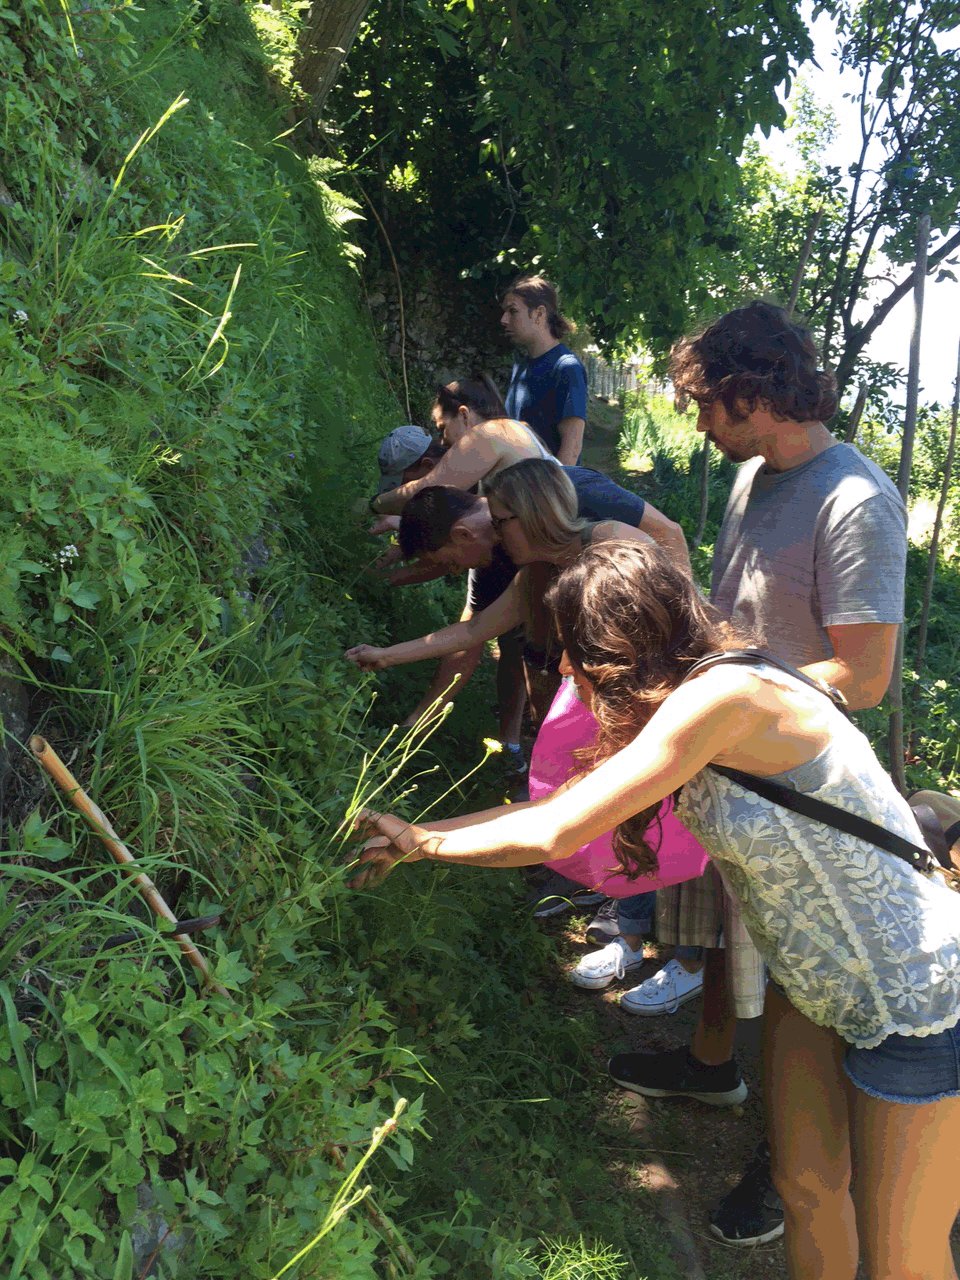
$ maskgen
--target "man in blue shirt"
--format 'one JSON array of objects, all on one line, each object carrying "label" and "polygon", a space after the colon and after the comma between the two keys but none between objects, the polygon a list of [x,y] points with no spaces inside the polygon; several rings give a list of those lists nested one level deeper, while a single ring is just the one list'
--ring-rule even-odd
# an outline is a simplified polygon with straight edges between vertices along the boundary
[{"label": "man in blue shirt", "polygon": [[567,466],[577,465],[580,455],[586,418],[587,390],[585,369],[579,359],[560,339],[575,332],[575,325],[560,313],[556,287],[541,276],[523,276],[514,281],[503,298],[501,324],[510,341],[524,353],[514,363],[506,398],[506,408],[510,417],[528,424],[558,459]]}]

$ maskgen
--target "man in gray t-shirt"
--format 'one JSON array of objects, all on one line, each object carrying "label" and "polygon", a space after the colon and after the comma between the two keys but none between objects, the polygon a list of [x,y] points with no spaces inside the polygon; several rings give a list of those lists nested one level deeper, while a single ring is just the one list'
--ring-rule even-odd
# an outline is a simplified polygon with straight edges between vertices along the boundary
[{"label": "man in gray t-shirt", "polygon": [[[766,648],[797,666],[834,662],[838,654],[836,628],[875,624],[895,624],[902,620],[906,542],[905,509],[899,494],[885,472],[850,445],[832,443],[809,460],[783,470],[773,470],[761,456],[742,464],[735,480],[714,554],[710,598],[723,612],[756,636]],[[886,686],[890,671],[884,661],[878,671],[863,672],[863,678],[873,676]],[[846,632],[839,637],[841,651],[851,639],[863,641],[865,634]],[[830,683],[850,684],[839,671]],[[884,631],[874,636],[884,645],[891,637]],[[848,700],[863,703],[848,686]]]},{"label": "man in gray t-shirt", "polygon": [[[903,608],[907,514],[898,492],[884,472],[850,445],[839,444],[823,424],[837,409],[833,377],[817,369],[817,352],[808,333],[770,303],[753,303],[725,316],[673,350],[671,375],[681,410],[692,400],[699,410],[697,427],[731,460],[740,463],[714,553],[711,599],[724,613],[775,654],[841,691],[852,710],[877,705],[888,687]],[[642,1055],[616,1055],[609,1069],[619,1083],[642,1094],[691,1096],[716,1105],[733,1105],[747,1095],[732,1053],[737,1017],[756,1017],[763,1009],[764,969],[732,902],[721,893],[717,876],[710,868],[703,878],[658,893],[658,932],[662,941],[704,946],[703,1009],[689,1049]],[[710,1219],[715,1233],[730,1243],[761,1243],[783,1231],[783,1212],[769,1177],[768,1157],[762,1152],[739,1186],[726,1197]],[[669,1012],[695,988],[690,959],[675,960],[624,999],[625,1007],[657,1013],[656,1000]],[[721,931],[726,952],[716,948]]]}]

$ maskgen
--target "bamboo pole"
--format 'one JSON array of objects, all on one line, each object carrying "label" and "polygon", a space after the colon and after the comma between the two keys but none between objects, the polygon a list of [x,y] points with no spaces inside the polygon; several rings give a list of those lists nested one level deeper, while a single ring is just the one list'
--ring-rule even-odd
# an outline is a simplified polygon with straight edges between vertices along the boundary
[{"label": "bamboo pole", "polygon": [[[134,881],[147,904],[157,917],[175,926],[179,921],[147,874],[140,870],[135,870],[136,860],[122,842],[107,818],[93,800],[87,795],[53,748],[38,734],[30,738],[30,748],[35,758],[66,795],[72,804],[84,817],[116,861]],[[229,997],[229,993],[213,979],[206,961],[186,934],[173,934],[174,938],[185,957],[200,975],[202,982],[218,994]]]}]

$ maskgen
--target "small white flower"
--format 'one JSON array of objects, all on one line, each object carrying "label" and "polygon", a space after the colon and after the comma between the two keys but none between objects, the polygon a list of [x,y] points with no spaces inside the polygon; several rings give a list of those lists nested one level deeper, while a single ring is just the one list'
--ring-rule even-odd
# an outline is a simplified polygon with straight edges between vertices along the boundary
[{"label": "small white flower", "polygon": [[27,324],[29,321],[29,315],[25,310],[19,309],[14,310],[14,319],[17,324],[21,326]]},{"label": "small white flower", "polygon": [[55,553],[55,561],[62,567],[66,566],[72,560],[79,557],[80,554],[78,548],[73,544],[68,544]]}]

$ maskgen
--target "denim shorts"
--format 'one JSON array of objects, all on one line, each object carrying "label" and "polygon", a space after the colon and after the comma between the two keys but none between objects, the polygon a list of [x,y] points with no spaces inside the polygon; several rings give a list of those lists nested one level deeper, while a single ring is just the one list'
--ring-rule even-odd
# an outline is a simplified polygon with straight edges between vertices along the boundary
[{"label": "denim shorts", "polygon": [[892,1034],[871,1050],[850,1046],[844,1057],[844,1070],[855,1086],[869,1095],[889,1102],[911,1104],[929,1103],[960,1095],[960,1024],[946,1031],[928,1036],[910,1036]]}]

